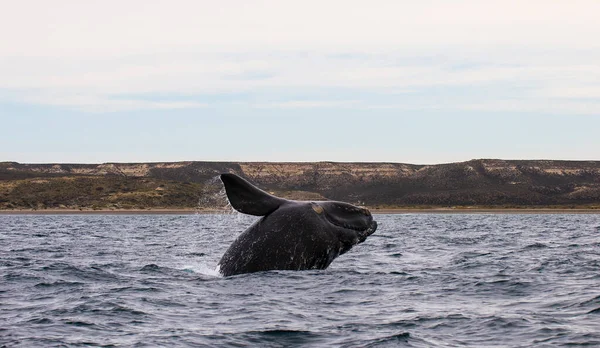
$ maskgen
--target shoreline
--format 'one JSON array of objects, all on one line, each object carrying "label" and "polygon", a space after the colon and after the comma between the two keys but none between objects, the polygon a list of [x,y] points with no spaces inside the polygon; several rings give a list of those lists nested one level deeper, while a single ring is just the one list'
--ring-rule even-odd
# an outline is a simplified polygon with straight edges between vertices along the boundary
[{"label": "shoreline", "polygon": [[421,209],[417,208],[400,208],[396,209],[371,209],[372,214],[454,214],[600,214],[600,209],[582,208],[425,208]]},{"label": "shoreline", "polygon": [[[369,209],[373,215],[384,214],[600,214],[600,209],[580,208],[401,208],[389,209]],[[0,210],[0,215],[182,215],[205,214],[232,214],[232,210],[213,210],[185,208],[178,209],[130,209],[126,210],[106,209],[42,209],[38,210],[30,209],[6,210]]]}]

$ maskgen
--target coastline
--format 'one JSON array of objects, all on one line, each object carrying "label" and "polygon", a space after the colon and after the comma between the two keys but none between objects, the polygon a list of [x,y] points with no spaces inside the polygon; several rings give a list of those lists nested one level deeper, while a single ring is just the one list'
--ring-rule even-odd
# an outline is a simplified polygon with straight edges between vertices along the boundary
[{"label": "coastline", "polygon": [[0,215],[162,215],[178,215],[201,214],[222,214],[228,212],[224,210],[205,210],[181,208],[179,209],[122,209],[118,210],[114,209],[40,209],[36,210],[32,209],[6,210],[0,210]]},{"label": "coastline", "polygon": [[[600,209],[580,208],[401,208],[389,209],[370,209],[371,213],[375,215],[382,214],[600,214]],[[32,209],[0,210],[0,215],[162,215],[181,215],[204,214],[231,214],[232,210],[214,209],[212,210],[204,209],[180,208],[178,209],[124,209],[120,210],[112,209],[40,209],[36,210]]]},{"label": "coastline", "polygon": [[600,209],[580,208],[422,208],[410,208],[402,209],[373,209],[370,211],[374,214],[432,214],[600,214]]}]

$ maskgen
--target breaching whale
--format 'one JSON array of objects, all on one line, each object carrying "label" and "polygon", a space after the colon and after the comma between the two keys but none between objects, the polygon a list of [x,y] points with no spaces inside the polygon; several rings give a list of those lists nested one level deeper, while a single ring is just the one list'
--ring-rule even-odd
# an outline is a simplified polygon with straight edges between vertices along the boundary
[{"label": "breaching whale", "polygon": [[220,178],[224,185],[228,199],[232,207],[239,212],[262,217],[241,234],[231,245],[219,262],[219,271],[225,276],[269,270],[294,270],[325,269],[338,256],[350,250],[353,246],[362,242],[377,229],[377,225],[369,210],[346,203],[334,201],[298,201],[288,200],[274,196],[258,188],[235,174],[222,174]]}]

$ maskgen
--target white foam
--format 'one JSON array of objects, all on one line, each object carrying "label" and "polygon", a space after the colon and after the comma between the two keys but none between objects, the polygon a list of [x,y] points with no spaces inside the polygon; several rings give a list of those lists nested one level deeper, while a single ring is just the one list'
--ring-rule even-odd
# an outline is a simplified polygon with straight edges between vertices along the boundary
[{"label": "white foam", "polygon": [[208,265],[204,263],[200,263],[198,264],[190,265],[186,265],[183,267],[183,271],[201,274],[204,275],[215,277],[222,277],[222,275],[219,270],[218,264],[216,268],[212,268]]}]

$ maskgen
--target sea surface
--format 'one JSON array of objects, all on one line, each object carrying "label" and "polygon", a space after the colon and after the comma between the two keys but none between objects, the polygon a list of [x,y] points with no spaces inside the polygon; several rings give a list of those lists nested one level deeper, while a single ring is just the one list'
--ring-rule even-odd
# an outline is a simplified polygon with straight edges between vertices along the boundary
[{"label": "sea surface", "polygon": [[289,347],[517,347],[600,346],[600,215],[571,214],[421,214],[375,215],[380,228],[362,244],[336,259],[326,271],[273,271],[223,278],[215,270],[218,260],[235,237],[256,219],[238,214],[215,215],[0,215],[0,347],[75,347],[79,346],[134,347]]}]

